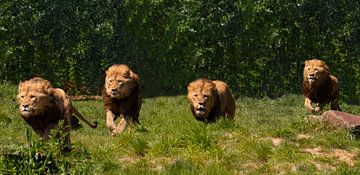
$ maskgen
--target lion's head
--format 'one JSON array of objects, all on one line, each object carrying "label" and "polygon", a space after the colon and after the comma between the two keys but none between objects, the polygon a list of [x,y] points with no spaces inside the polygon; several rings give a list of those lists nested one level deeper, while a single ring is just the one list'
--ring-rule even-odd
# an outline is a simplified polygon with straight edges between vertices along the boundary
[{"label": "lion's head", "polygon": [[133,88],[138,85],[140,80],[138,76],[133,72],[130,70],[128,66],[121,64],[115,64],[117,65],[113,65],[107,69],[106,73],[105,84],[105,90],[106,94],[110,96],[112,98],[116,98],[120,99],[126,97],[128,97],[131,93]]},{"label": "lion's head", "polygon": [[329,68],[327,64],[324,61],[316,59],[311,59],[313,60],[306,60],[305,63],[303,77],[304,75],[304,82],[308,82],[310,85],[314,85],[318,84],[323,83],[324,80],[327,80],[330,74],[329,72]]},{"label": "lion's head", "polygon": [[19,105],[19,109],[22,116],[27,117],[33,116],[37,115],[41,113],[51,105],[54,98],[53,96],[50,96],[48,91],[52,88],[51,84],[46,80],[39,77],[36,77],[29,80],[20,83],[18,88],[18,92],[17,99]]},{"label": "lion's head", "polygon": [[203,119],[207,117],[212,109],[214,105],[216,98],[216,89],[215,85],[211,80],[205,79],[199,79],[190,83],[187,88],[188,92],[187,97],[189,102],[191,106],[192,111],[197,118],[199,118]]}]

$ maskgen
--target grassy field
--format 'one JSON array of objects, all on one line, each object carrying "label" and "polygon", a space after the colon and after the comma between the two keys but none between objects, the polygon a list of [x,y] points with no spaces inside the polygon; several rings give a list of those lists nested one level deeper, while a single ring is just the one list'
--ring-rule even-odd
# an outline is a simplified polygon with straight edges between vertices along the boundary
[{"label": "grassy field", "polygon": [[[310,122],[305,119],[307,115],[303,106],[303,98],[299,95],[287,95],[277,99],[261,98],[263,99],[243,98],[236,99],[237,107],[235,121],[221,120],[213,124],[206,125],[195,120],[191,114],[185,96],[163,97],[144,99],[140,117],[141,125],[132,127],[122,134],[115,137],[111,136],[105,125],[105,115],[101,100],[83,100],[73,101],[75,107],[88,118],[99,122],[98,128],[94,130],[84,124],[83,127],[70,133],[74,150],[69,153],[62,153],[59,149],[59,143],[54,139],[48,142],[41,141],[25,123],[20,117],[15,100],[16,87],[2,82],[0,86],[0,148],[1,152],[0,163],[0,174],[40,174],[45,173],[64,174],[360,174],[359,152],[360,142],[351,134],[345,130],[332,128],[324,124]],[[342,110],[360,115],[360,107],[341,103]]]}]

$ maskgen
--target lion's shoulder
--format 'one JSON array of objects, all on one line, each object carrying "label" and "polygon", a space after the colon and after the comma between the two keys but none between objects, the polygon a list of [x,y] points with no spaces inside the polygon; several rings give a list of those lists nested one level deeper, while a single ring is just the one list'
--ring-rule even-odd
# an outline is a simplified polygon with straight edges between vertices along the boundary
[{"label": "lion's shoulder", "polygon": [[331,81],[335,83],[339,83],[338,78],[333,75],[330,75]]},{"label": "lion's shoulder", "polygon": [[63,89],[59,88],[50,88],[49,91],[49,93],[55,97],[56,99],[61,100],[69,100],[69,98],[65,91]]},{"label": "lion's shoulder", "polygon": [[214,80],[213,82],[218,92],[221,92],[219,93],[227,91],[229,88],[228,84],[222,81],[218,80]]}]

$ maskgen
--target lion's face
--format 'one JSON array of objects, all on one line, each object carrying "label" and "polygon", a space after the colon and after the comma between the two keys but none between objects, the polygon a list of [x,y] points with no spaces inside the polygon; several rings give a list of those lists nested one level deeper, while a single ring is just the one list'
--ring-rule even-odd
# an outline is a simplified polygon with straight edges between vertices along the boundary
[{"label": "lion's face", "polygon": [[194,114],[198,117],[202,118],[206,118],[210,112],[214,104],[215,98],[214,100],[214,95],[215,85],[209,80],[196,80],[188,85],[188,93],[187,97],[189,102],[193,109]]},{"label": "lion's face", "polygon": [[116,98],[120,99],[129,96],[131,92],[133,87],[137,85],[139,80],[138,76],[129,69],[128,66],[124,65],[113,65],[106,71],[105,86],[107,95],[108,95],[112,98]]},{"label": "lion's face", "polygon": [[310,85],[311,84],[314,84],[322,82],[325,78],[325,77],[329,76],[329,69],[325,62],[320,60],[314,59],[310,60],[305,61],[304,72],[304,81],[308,81]]},{"label": "lion's face", "polygon": [[49,96],[48,89],[51,88],[51,84],[47,81],[41,78],[36,77],[30,80],[24,82],[20,82],[18,90],[17,101],[19,105],[19,109],[22,116],[27,117],[33,116],[39,114],[46,109],[53,99],[53,97]]}]

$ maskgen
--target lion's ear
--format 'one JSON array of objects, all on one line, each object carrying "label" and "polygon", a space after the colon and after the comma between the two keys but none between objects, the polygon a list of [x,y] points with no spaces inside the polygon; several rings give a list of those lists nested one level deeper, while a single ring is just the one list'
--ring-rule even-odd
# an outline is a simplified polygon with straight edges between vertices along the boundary
[{"label": "lion's ear", "polygon": [[304,63],[304,65],[307,65],[309,62],[309,60],[305,60]]},{"label": "lion's ear", "polygon": [[187,87],[187,91],[190,92],[192,92],[194,88],[193,87],[193,83],[189,83]]},{"label": "lion's ear", "polygon": [[24,83],[24,81],[20,81],[19,85],[18,86],[18,91],[20,94],[22,87],[23,89]]},{"label": "lion's ear", "polygon": [[54,92],[52,88],[48,88],[47,91],[47,93],[52,94]]},{"label": "lion's ear", "polygon": [[330,72],[329,66],[325,63],[324,62],[323,68],[328,72]]},{"label": "lion's ear", "polygon": [[50,87],[52,88],[47,88],[44,93],[48,95],[52,95],[56,93],[55,92],[54,88]]},{"label": "lion's ear", "polygon": [[130,78],[138,82],[140,81],[140,79],[137,74],[136,74],[130,70],[129,73]]}]

